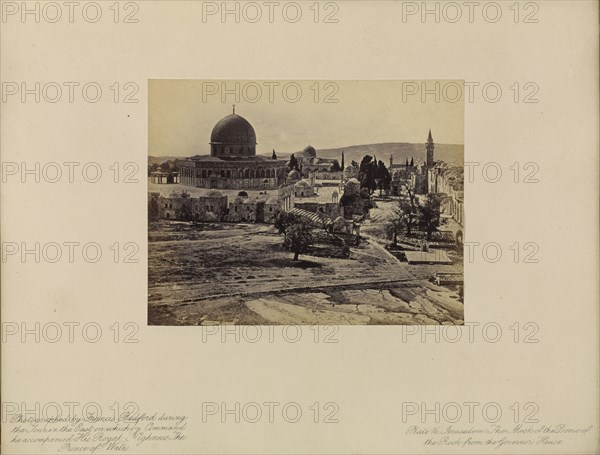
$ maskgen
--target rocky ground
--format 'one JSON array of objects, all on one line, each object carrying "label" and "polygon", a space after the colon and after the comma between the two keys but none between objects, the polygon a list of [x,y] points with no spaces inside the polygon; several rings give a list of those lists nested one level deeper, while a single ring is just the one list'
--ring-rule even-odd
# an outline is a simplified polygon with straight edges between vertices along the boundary
[{"label": "rocky ground", "polygon": [[[149,325],[267,324],[463,324],[464,310],[455,290],[437,286],[426,280],[436,270],[441,271],[439,266],[424,265],[413,266],[399,261],[383,248],[383,242],[370,235],[359,247],[352,247],[350,257],[346,259],[300,255],[300,261],[292,261],[292,254],[281,248],[281,238],[273,226],[260,224],[192,224],[162,221],[149,224],[149,273],[148,277]],[[463,270],[461,263],[449,268]],[[371,227],[377,229],[377,220]]]}]

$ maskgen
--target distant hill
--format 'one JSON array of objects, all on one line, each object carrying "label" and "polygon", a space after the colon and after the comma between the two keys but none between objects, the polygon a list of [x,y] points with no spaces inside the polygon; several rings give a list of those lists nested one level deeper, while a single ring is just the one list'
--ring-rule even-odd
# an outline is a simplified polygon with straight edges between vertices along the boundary
[{"label": "distant hill", "polygon": [[179,156],[163,156],[159,157],[153,156],[149,156],[148,159],[148,163],[149,165],[156,164],[160,164],[165,161],[172,161],[185,159],[185,157]]},{"label": "distant hill", "polygon": [[[387,167],[391,154],[395,164],[404,163],[407,158],[410,161],[413,157],[416,164],[423,162],[426,158],[425,144],[405,143],[382,143],[380,144],[370,144],[351,146],[332,149],[317,149],[317,156],[325,158],[334,158],[341,159],[341,152],[344,151],[345,160],[346,166],[353,160],[359,163],[365,155],[375,156],[379,160],[383,160]],[[464,145],[460,144],[435,144],[434,156],[435,160],[458,163],[463,163],[464,159]]]},{"label": "distant hill", "polygon": [[[382,143],[378,144],[368,144],[326,149],[317,149],[317,156],[323,158],[334,158],[340,160],[342,149],[344,152],[346,166],[353,160],[359,163],[365,155],[373,155],[379,160],[383,160],[387,167],[389,163],[389,158],[393,153],[394,163],[398,164],[404,163],[407,158],[410,161],[414,157],[415,164],[419,164],[426,160],[426,152],[424,143]],[[464,144],[439,144],[435,144],[434,158],[437,160],[462,164],[464,160]],[[185,158],[183,157],[170,156],[160,157],[149,156],[148,160],[149,164],[160,163],[166,160],[180,160]],[[286,158],[291,155],[277,152],[278,158]],[[272,153],[261,155],[270,158]]]}]

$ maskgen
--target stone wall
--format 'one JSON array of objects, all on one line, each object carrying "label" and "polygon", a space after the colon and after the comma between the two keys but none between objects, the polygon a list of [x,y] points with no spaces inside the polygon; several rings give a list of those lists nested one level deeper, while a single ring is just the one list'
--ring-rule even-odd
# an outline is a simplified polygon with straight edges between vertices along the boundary
[{"label": "stone wall", "polygon": [[191,214],[191,198],[187,197],[165,197],[161,196],[158,200],[158,210],[160,218],[175,220],[181,220],[188,219]]},{"label": "stone wall", "polygon": [[222,221],[226,212],[227,206],[227,197],[225,196],[209,197],[203,196],[198,198],[194,198],[192,201],[192,220],[197,221]]},{"label": "stone wall", "polygon": [[229,204],[229,209],[227,217],[227,221],[232,222],[256,222],[258,217],[257,212],[260,205],[264,210],[264,202],[244,200],[239,199]]}]

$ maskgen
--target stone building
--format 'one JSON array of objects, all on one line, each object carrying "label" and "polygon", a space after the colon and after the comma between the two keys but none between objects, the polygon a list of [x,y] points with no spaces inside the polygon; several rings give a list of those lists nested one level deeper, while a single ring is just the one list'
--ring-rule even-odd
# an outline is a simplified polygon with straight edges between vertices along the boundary
[{"label": "stone building", "polygon": [[390,163],[388,169],[392,177],[391,188],[391,193],[394,197],[399,195],[403,186],[411,187],[416,194],[427,194],[429,191],[429,170],[435,166],[434,155],[434,145],[430,129],[426,144],[426,161],[421,165],[415,165],[412,157],[410,164],[407,159],[405,164],[393,164],[393,154],[390,158]]},{"label": "stone building", "polygon": [[186,220],[191,218],[191,210],[192,200],[187,192],[177,193],[173,192],[170,196],[166,197],[162,196],[158,197],[158,208],[159,218],[175,220]]},{"label": "stone building", "polygon": [[165,219],[187,221],[222,221],[226,213],[227,207],[227,197],[222,194],[218,191],[210,191],[205,195],[195,198],[190,197],[188,193],[184,192],[180,193],[173,193],[167,197],[161,196],[158,197],[158,217]]},{"label": "stone building", "polygon": [[162,184],[175,184],[180,183],[180,179],[179,172],[173,171],[165,170],[160,167],[155,171],[150,172],[151,183]]},{"label": "stone building", "polygon": [[291,209],[295,206],[294,184],[280,186],[276,191],[268,191],[253,197],[249,197],[242,194],[229,204],[228,212],[226,220],[230,222],[256,222],[273,223],[277,214],[281,211],[286,211]]},{"label": "stone building", "polygon": [[300,180],[294,184],[295,198],[305,197],[312,197],[316,194],[314,188],[307,180]]},{"label": "stone building", "polygon": [[428,172],[428,192],[442,196],[441,207],[442,214],[449,216],[461,226],[463,226],[464,182],[464,167],[455,164],[442,162],[437,162]]},{"label": "stone building", "polygon": [[192,220],[197,221],[222,221],[227,211],[227,196],[224,196],[219,190],[211,190],[205,195],[199,197],[192,200]]},{"label": "stone building", "polygon": [[197,187],[223,189],[229,188],[238,189],[255,189],[276,188],[285,182],[286,174],[286,161],[272,158],[268,158],[256,155],[256,134],[251,124],[244,118],[235,114],[235,107],[233,113],[220,120],[212,130],[210,141],[210,155],[196,155],[181,161],[180,166],[180,179],[183,184]]},{"label": "stone building", "polygon": [[227,219],[230,222],[247,222],[252,223],[264,219],[264,211],[265,201],[262,201],[255,198],[247,198],[237,197],[234,201],[229,204],[229,209]]},{"label": "stone building", "polygon": [[318,157],[316,149],[313,146],[309,145],[300,152],[295,153],[294,155],[298,162],[303,172],[313,171],[314,172],[330,172],[336,159]]}]

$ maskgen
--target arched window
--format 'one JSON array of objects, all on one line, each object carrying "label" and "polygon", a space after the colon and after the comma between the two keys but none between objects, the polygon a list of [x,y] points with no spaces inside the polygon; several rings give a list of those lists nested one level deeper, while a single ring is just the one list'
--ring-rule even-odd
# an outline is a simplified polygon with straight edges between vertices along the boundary
[{"label": "arched window", "polygon": [[231,177],[231,170],[227,170],[226,173],[226,178],[230,179]]},{"label": "arched window", "polygon": [[225,170],[221,170],[220,173],[221,177],[223,177],[224,179],[225,175]]}]

